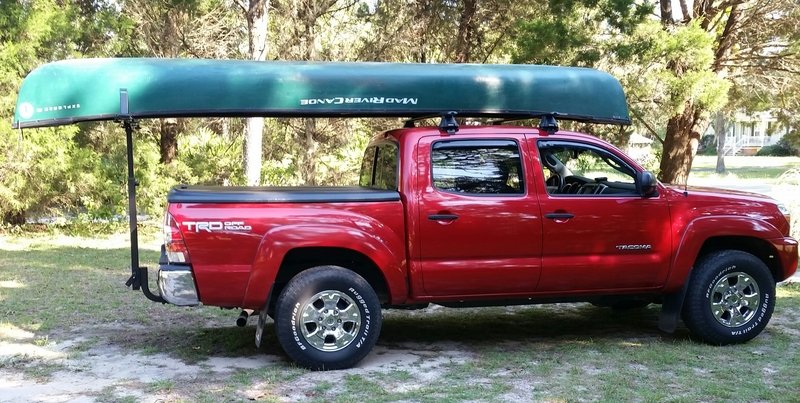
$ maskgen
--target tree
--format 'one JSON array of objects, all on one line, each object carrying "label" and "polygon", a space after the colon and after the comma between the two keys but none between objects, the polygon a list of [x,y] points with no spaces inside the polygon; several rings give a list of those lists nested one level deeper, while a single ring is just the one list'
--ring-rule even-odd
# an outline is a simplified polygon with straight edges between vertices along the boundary
[{"label": "tree", "polygon": [[[660,180],[667,182],[686,183],[698,141],[712,113],[724,105],[728,91],[738,83],[753,83],[752,77],[776,77],[775,72],[798,72],[797,53],[792,47],[792,37],[797,38],[798,16],[796,1],[784,0],[709,0],[695,2],[691,9],[684,6],[679,14],[671,8],[671,0],[660,0],[661,22],[663,30],[671,34],[682,31],[695,31],[696,35],[706,35],[710,57],[688,64],[686,55],[675,55],[667,60],[667,70],[677,77],[696,77],[690,91],[676,91],[670,95],[670,102],[679,105],[667,122],[663,153],[660,169]],[[716,96],[709,97],[708,84],[720,93]]]},{"label": "tree", "polygon": [[122,47],[120,34],[128,21],[120,16],[115,8],[103,2],[35,0],[31,1],[0,1],[0,114],[5,117],[0,124],[0,215],[5,223],[22,224],[31,210],[45,211],[51,208],[68,207],[77,204],[81,195],[69,189],[84,187],[86,179],[72,174],[68,171],[75,156],[74,139],[78,129],[74,127],[52,128],[21,131],[10,130],[10,122],[19,86],[26,75],[41,63],[79,56],[95,56],[117,53]]},{"label": "tree", "polygon": [[[124,13],[136,23],[137,29],[136,40],[132,41],[129,54],[170,58],[183,57],[214,58],[230,57],[234,53],[241,40],[235,27],[238,22],[233,20],[230,10],[218,0],[193,0],[171,1],[126,0],[122,3]],[[161,163],[170,164],[176,157],[178,146],[178,135],[185,131],[186,119],[162,118],[156,122]]]},{"label": "tree", "polygon": [[[246,3],[242,0],[236,0],[244,15],[247,23],[247,55],[249,59],[257,61],[265,61],[268,53],[268,33],[270,0],[250,0]],[[247,119],[246,124],[245,157],[245,173],[247,185],[253,186],[260,184],[261,178],[264,117],[252,117]]]}]

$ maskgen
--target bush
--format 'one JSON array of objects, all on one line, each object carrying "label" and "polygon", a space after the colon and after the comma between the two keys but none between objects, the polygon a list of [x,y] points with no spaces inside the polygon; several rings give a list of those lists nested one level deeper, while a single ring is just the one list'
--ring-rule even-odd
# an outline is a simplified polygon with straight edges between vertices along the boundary
[{"label": "bush", "polygon": [[771,145],[763,147],[757,152],[756,156],[791,156],[797,154],[797,150],[794,149],[785,139],[781,139],[778,143]]}]

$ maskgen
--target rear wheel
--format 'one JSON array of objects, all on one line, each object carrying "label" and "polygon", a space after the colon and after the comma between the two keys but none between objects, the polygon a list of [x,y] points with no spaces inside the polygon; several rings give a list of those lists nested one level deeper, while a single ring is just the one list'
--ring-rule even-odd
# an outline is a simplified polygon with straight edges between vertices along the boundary
[{"label": "rear wheel", "polygon": [[720,345],[746,342],[759,334],[769,322],[775,305],[775,282],[766,266],[760,259],[746,252],[729,250],[714,253],[704,258],[694,269],[684,303],[683,314],[684,322],[692,333],[708,343]]},{"label": "rear wheel", "polygon": [[320,266],[301,272],[286,285],[277,301],[275,325],[278,339],[286,354],[300,365],[313,370],[327,370],[348,368],[356,364],[368,354],[376,342],[380,331],[382,319],[380,304],[375,292],[361,276],[349,270],[334,266]]}]

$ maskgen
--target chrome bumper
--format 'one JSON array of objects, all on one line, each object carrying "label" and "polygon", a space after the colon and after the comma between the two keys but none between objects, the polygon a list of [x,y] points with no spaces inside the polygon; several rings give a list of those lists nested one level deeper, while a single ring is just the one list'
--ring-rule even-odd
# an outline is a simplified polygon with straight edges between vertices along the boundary
[{"label": "chrome bumper", "polygon": [[172,304],[180,306],[191,306],[198,305],[199,301],[192,271],[189,266],[169,265],[159,265],[157,284],[163,299]]}]

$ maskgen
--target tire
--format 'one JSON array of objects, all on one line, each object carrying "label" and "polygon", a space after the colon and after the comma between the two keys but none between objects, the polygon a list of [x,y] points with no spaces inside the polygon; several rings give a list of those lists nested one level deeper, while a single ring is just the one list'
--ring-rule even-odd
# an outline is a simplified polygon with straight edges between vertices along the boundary
[{"label": "tire", "polygon": [[727,250],[710,254],[699,262],[692,273],[683,308],[683,319],[692,334],[709,344],[720,345],[743,343],[757,336],[769,322],[775,306],[775,282],[767,266],[759,259],[753,255],[742,251]]},{"label": "tire", "polygon": [[351,271],[337,266],[320,266],[303,271],[294,277],[282,291],[277,301],[275,326],[278,340],[286,354],[299,365],[314,370],[330,370],[350,368],[364,358],[371,350],[378,339],[382,322],[381,306],[376,293],[362,277]]}]

